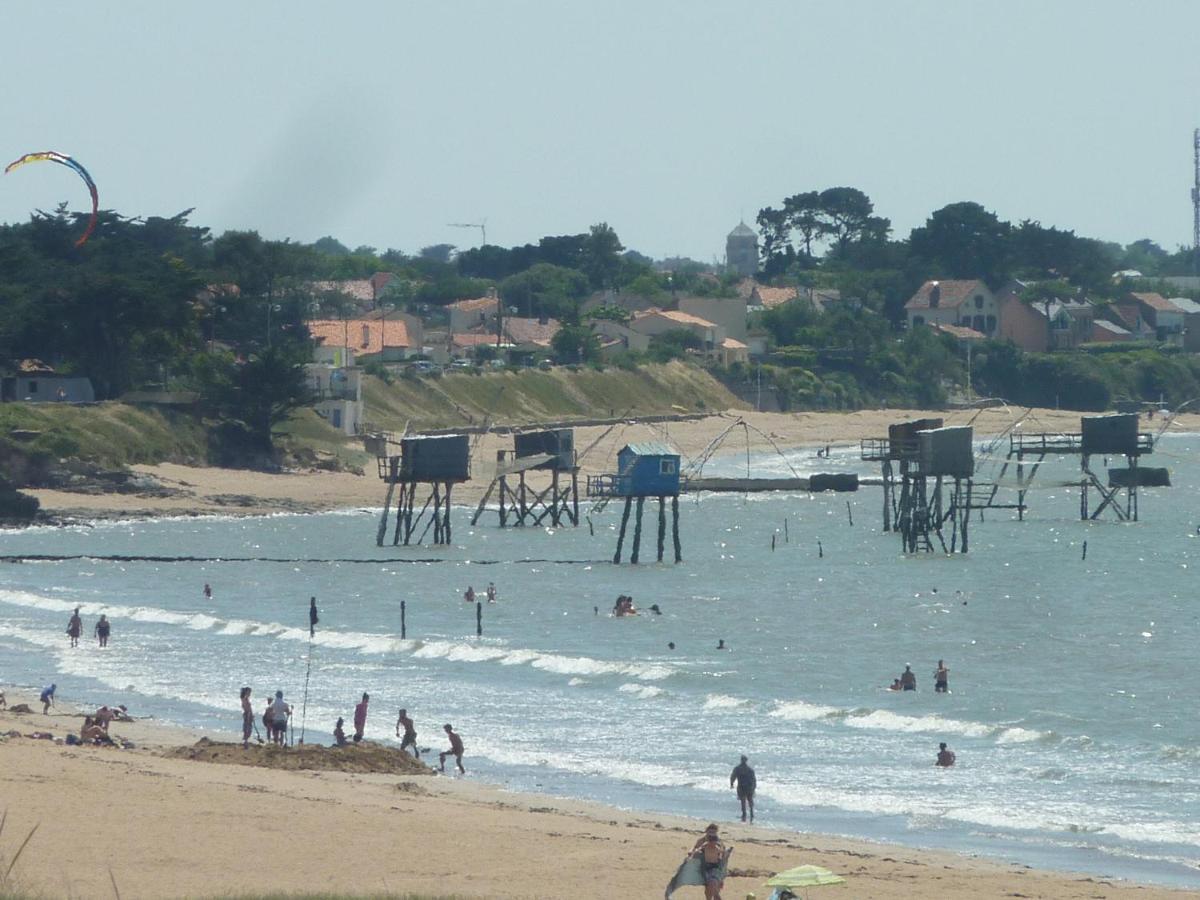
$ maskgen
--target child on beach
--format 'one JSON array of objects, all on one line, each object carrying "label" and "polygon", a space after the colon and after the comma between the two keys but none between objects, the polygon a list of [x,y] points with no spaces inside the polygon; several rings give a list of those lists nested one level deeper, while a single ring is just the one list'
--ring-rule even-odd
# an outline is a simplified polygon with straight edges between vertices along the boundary
[{"label": "child on beach", "polygon": [[[415,757],[419,759],[420,753],[416,743],[417,736],[414,723],[407,715],[406,709],[402,708],[399,711],[396,727],[396,735],[398,738],[402,737],[401,752],[407,747],[411,746]],[[401,728],[402,724],[404,729],[402,736],[401,734]]]},{"label": "child on beach", "polygon": [[335,746],[341,747],[346,745],[347,741],[344,729],[344,719],[340,716],[337,720],[333,734],[335,742]]},{"label": "child on beach", "polygon": [[43,705],[43,714],[48,716],[48,710],[54,703],[54,697],[57,685],[53,683],[42,689],[39,700]]}]

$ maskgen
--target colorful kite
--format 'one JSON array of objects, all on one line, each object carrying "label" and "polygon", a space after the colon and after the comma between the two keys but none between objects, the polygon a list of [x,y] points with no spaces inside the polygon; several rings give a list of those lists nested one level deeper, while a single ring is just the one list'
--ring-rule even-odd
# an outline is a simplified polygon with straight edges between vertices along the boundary
[{"label": "colorful kite", "polygon": [[9,164],[4,170],[6,174],[27,163],[43,161],[51,161],[65,166],[75,171],[86,183],[90,192],[92,201],[92,212],[86,228],[83,234],[76,242],[75,246],[80,246],[86,242],[97,224],[98,210],[98,193],[96,185],[90,175],[84,167],[70,156],[53,151],[43,151],[26,154]]}]

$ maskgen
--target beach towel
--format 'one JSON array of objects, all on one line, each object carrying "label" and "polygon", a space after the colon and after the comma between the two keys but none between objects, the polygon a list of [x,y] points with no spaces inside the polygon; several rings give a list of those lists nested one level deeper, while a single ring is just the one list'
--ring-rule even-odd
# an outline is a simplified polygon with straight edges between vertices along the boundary
[{"label": "beach towel", "polygon": [[[678,868],[675,874],[665,889],[665,899],[669,900],[674,891],[683,886],[705,886],[701,857],[689,855]],[[728,867],[729,858],[732,852],[732,847],[725,851],[720,867],[721,878],[725,877]]]}]

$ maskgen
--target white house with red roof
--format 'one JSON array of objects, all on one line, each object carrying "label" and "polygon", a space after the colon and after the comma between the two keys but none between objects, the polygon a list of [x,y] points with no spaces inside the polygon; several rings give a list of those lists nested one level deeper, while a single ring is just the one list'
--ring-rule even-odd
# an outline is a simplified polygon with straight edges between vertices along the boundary
[{"label": "white house with red roof", "polygon": [[982,280],[927,280],[905,305],[908,327],[912,329],[925,325],[949,325],[970,328],[988,337],[997,336],[1000,323],[1000,309],[994,294]]}]

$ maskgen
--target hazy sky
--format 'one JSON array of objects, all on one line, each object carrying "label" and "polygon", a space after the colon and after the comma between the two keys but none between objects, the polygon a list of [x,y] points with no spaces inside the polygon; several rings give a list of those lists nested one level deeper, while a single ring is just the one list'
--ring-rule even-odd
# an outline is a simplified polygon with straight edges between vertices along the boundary
[{"label": "hazy sky", "polygon": [[[8,76],[0,104],[0,154],[5,162],[29,150],[56,149],[77,156],[98,181],[102,205],[126,215],[170,215],[194,206],[193,223],[308,241],[330,233],[347,244],[413,250],[437,242],[475,246],[479,231],[446,227],[486,218],[489,243],[512,245],[609,221],[627,246],[658,257],[680,253],[708,261],[724,252],[724,236],[739,221],[797,191],[849,184],[865,191],[901,237],[946,203],[973,199],[1012,221],[1029,218],[1123,244],[1147,236],[1170,248],[1191,241],[1192,130],[1200,123],[1200,2],[949,0],[942,2],[618,2],[211,2],[155,2],[4,4],[0,52]],[[64,199],[83,209],[86,191],[68,170],[45,163],[0,178],[0,221],[19,221]]]}]

